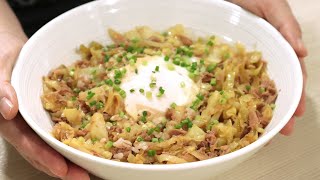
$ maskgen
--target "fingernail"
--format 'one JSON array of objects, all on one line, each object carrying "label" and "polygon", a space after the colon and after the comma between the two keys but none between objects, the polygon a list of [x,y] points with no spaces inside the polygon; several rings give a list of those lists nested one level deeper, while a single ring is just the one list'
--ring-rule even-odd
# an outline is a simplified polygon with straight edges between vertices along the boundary
[{"label": "fingernail", "polygon": [[8,118],[8,116],[10,113],[13,107],[13,104],[5,97],[3,97],[0,101],[0,112],[2,116],[6,119]]}]

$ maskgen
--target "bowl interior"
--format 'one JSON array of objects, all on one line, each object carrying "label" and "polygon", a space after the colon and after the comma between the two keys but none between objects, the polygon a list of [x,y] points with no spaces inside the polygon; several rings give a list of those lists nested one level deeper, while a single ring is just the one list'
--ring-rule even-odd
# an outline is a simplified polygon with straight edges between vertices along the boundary
[{"label": "bowl interior", "polygon": [[299,101],[302,87],[302,79],[300,66],[297,57],[292,49],[279,33],[262,19],[258,18],[227,2],[210,0],[191,0],[187,1],[181,0],[160,1],[156,0],[109,0],[93,2],[70,11],[50,22],[39,31],[27,42],[20,55],[13,73],[12,82],[18,94],[20,111],[31,127],[42,136],[54,141],[53,138],[49,138],[53,124],[47,112],[43,109],[40,98],[42,94],[42,76],[46,75],[52,69],[62,64],[70,64],[80,57],[74,52],[81,43],[86,44],[93,40],[106,44],[110,41],[105,30],[110,27],[122,31],[128,30],[140,25],[147,25],[159,31],[176,24],[182,24],[191,29],[197,34],[214,34],[230,41],[240,41],[250,49],[262,50],[264,59],[268,62],[268,71],[270,76],[274,80],[279,91],[279,95],[276,104],[276,108],[273,119],[266,129],[264,136],[268,136],[267,141],[283,127],[292,115]]}]

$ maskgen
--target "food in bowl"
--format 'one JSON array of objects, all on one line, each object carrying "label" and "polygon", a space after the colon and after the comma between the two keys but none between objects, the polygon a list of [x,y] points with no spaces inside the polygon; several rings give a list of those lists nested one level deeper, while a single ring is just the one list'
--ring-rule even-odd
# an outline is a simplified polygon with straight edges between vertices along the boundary
[{"label": "food in bowl", "polygon": [[266,63],[262,58],[261,52],[255,51],[247,51],[244,46],[239,43],[231,44],[226,43],[214,36],[196,38],[181,25],[177,25],[162,33],[153,30],[147,26],[138,27],[122,34],[112,29],[107,30],[114,43],[105,46],[96,42],[91,42],[88,46],[82,45],[78,48],[82,59],[69,66],[62,65],[49,73],[43,80],[43,94],[41,98],[44,108],[49,112],[54,123],[52,134],[58,140],[81,151],[104,158],[124,162],[144,164],[172,164],[199,161],[223,155],[237,150],[250,144],[258,139],[272,118],[277,92],[274,82],[270,79],[266,71]]}]

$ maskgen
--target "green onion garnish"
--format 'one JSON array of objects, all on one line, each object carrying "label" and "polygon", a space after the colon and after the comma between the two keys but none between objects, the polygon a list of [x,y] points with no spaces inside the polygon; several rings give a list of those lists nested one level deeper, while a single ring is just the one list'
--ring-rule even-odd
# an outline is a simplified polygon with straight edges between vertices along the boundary
[{"label": "green onion garnish", "polygon": [[172,103],[170,106],[171,108],[175,109],[177,105],[176,103]]},{"label": "green onion garnish", "polygon": [[214,45],[213,41],[209,40],[207,43],[208,46],[213,46]]},{"label": "green onion garnish", "polygon": [[165,61],[169,61],[170,57],[166,55],[164,59]]},{"label": "green onion garnish", "polygon": [[87,100],[89,100],[96,94],[90,91],[88,91],[87,95],[86,99],[87,97]]},{"label": "green onion garnish", "polygon": [[215,63],[210,64],[207,68],[207,71],[210,72],[211,72],[216,68],[217,64]]},{"label": "green onion garnish", "polygon": [[121,89],[119,92],[120,96],[123,98],[127,97],[126,96],[126,92],[125,91]]},{"label": "green onion garnish", "polygon": [[149,157],[152,157],[156,155],[156,151],[154,150],[148,150],[147,153]]},{"label": "green onion garnish", "polygon": [[104,107],[104,106],[103,102],[99,102],[101,101],[97,102],[96,107],[98,110]]},{"label": "green onion garnish", "polygon": [[159,72],[159,66],[156,66],[155,71],[158,72]]},{"label": "green onion garnish", "polygon": [[110,56],[106,54],[104,58],[104,61],[105,63],[109,61],[110,57]]},{"label": "green onion garnish", "polygon": [[130,132],[131,131],[131,127],[127,127],[125,130],[127,131],[125,132]]},{"label": "green onion garnish", "polygon": [[215,86],[217,83],[216,78],[212,78],[210,81],[210,85]]},{"label": "green onion garnish", "polygon": [[130,89],[130,93],[132,93],[136,91],[134,89]]},{"label": "green onion garnish", "polygon": [[164,93],[165,91],[161,86],[159,89],[159,94],[158,92],[157,97],[161,97]]},{"label": "green onion garnish", "polygon": [[148,114],[147,111],[143,111],[142,114],[145,118]]},{"label": "green onion garnish", "polygon": [[105,145],[106,148],[111,148],[113,146],[113,142],[112,141],[108,141]]},{"label": "green onion garnish", "polygon": [[139,142],[143,141],[143,138],[139,136],[137,138],[138,143]]},{"label": "green onion garnish", "polygon": [[108,79],[104,81],[105,83],[106,84],[110,86],[113,86],[113,83],[111,79]]},{"label": "green onion garnish", "polygon": [[246,85],[245,87],[247,91],[250,91],[251,90],[251,86],[250,85]]},{"label": "green onion garnish", "polygon": [[154,129],[152,128],[148,130],[147,133],[149,135],[151,135],[154,131]]},{"label": "green onion garnish", "polygon": [[121,84],[121,80],[120,79],[116,79],[115,78],[114,83],[118,85]]},{"label": "green onion garnish", "polygon": [[139,89],[139,92],[143,94],[144,93],[144,89]]},{"label": "green onion garnish", "polygon": [[152,138],[152,142],[156,143],[160,141],[159,140],[158,138]]}]

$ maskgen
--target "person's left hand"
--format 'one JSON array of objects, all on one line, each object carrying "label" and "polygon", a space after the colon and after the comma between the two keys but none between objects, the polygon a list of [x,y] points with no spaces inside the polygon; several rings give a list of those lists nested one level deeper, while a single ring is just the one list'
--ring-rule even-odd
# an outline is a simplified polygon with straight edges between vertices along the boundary
[{"label": "person's left hand", "polygon": [[286,0],[231,0],[231,2],[236,4],[261,17],[265,19],[275,27],[284,37],[288,41],[295,51],[300,61],[301,67],[303,74],[303,79],[304,83],[302,96],[299,104],[294,115],[287,124],[280,132],[281,134],[286,135],[290,135],[293,131],[296,116],[299,117],[303,115],[305,111],[305,101],[306,97],[305,92],[305,87],[307,76],[306,68],[305,66],[304,59],[307,55],[307,51],[302,40],[302,36],[300,27],[290,8],[290,7]]}]

